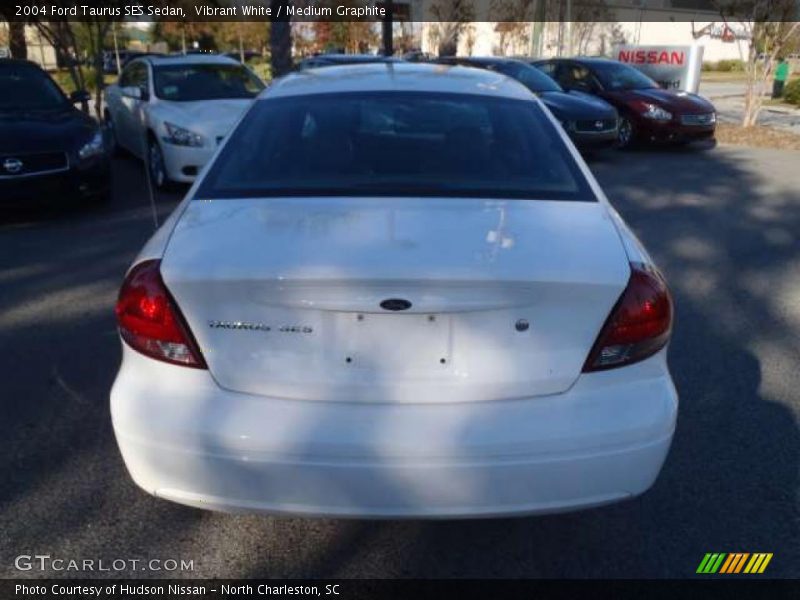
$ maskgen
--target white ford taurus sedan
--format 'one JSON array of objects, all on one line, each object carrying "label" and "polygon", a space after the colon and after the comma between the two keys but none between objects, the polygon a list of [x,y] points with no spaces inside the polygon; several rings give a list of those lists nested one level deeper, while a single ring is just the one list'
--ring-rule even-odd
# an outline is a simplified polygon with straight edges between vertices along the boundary
[{"label": "white ford taurus sedan", "polygon": [[247,68],[231,58],[213,55],[189,55],[185,56],[145,56],[132,61],[125,66],[117,83],[106,88],[104,120],[113,143],[147,162],[152,183],[161,189],[173,182],[192,182],[254,98],[265,85]]},{"label": "white ford taurus sedan", "polygon": [[137,484],[156,497],[216,510],[366,517],[463,517],[553,512],[600,505],[640,495],[652,485],[668,453],[676,422],[677,396],[665,361],[674,310],[664,279],[610,204],[574,147],[544,106],[518,82],[487,70],[393,63],[308,70],[279,80],[258,98],[171,217],[146,245],[125,277],[116,308],[124,358],[111,393],[112,423],[128,470]]}]

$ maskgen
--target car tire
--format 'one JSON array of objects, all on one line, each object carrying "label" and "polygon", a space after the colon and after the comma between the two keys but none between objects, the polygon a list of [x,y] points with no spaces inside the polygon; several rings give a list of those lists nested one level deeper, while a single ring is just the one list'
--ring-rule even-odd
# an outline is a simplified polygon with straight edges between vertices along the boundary
[{"label": "car tire", "polygon": [[625,116],[622,116],[619,121],[618,134],[618,147],[621,149],[627,149],[633,147],[636,139],[636,132],[632,120]]},{"label": "car tire", "polygon": [[157,189],[161,191],[166,191],[172,188],[172,182],[169,178],[166,167],[161,147],[157,140],[154,136],[150,135],[148,139],[147,167],[151,184]]}]

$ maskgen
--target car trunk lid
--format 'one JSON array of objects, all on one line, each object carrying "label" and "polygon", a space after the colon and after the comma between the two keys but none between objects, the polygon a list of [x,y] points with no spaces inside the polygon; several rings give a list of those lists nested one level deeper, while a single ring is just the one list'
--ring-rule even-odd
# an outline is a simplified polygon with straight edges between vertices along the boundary
[{"label": "car trunk lid", "polygon": [[[565,392],[577,378],[600,328],[626,285],[630,270],[619,236],[603,205],[596,202],[407,198],[294,198],[205,201],[192,201],[175,228],[162,263],[163,276],[196,337],[214,378],[222,388],[264,396],[326,401],[405,402],[443,402],[504,399]],[[397,313],[380,307],[387,298],[409,301],[410,307]]]}]

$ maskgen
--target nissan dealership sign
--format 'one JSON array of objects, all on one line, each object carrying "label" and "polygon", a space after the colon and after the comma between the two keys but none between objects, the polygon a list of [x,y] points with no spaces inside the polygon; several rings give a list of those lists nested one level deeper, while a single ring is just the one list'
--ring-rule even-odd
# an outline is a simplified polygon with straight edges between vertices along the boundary
[{"label": "nissan dealership sign", "polygon": [[637,45],[615,45],[614,57],[621,62],[631,65],[649,76],[666,89],[680,90],[697,93],[699,85],[702,63],[703,47],[698,45],[685,46]]}]

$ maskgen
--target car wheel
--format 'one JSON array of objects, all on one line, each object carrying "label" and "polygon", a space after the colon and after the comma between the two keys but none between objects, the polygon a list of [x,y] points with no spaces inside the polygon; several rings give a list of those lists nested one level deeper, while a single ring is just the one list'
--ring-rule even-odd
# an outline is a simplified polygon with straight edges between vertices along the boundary
[{"label": "car wheel", "polygon": [[633,124],[630,119],[626,117],[622,117],[619,122],[618,135],[618,146],[621,148],[628,148],[632,146],[635,138],[635,132]]},{"label": "car wheel", "polygon": [[162,151],[157,140],[151,138],[149,142],[148,155],[148,166],[151,182],[158,190],[163,190],[168,188],[170,183],[167,172]]}]

